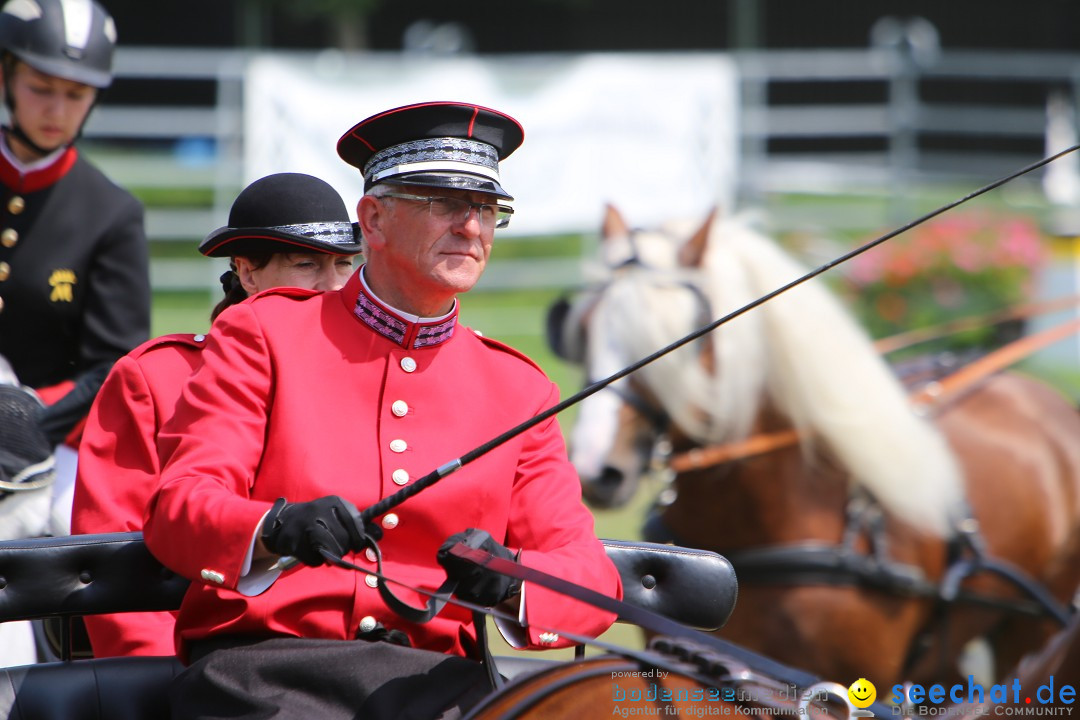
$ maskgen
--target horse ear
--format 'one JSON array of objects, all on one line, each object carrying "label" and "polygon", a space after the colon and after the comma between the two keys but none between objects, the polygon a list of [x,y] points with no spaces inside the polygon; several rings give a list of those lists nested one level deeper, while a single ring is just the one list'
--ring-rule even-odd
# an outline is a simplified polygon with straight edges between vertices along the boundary
[{"label": "horse ear", "polygon": [[704,260],[712,224],[716,217],[718,210],[714,207],[710,212],[701,228],[685,243],[678,249],[678,264],[683,267],[700,268]]},{"label": "horse ear", "polygon": [[608,203],[605,207],[604,217],[601,229],[601,235],[604,240],[620,237],[625,237],[629,235],[630,229],[622,215],[612,204]]}]

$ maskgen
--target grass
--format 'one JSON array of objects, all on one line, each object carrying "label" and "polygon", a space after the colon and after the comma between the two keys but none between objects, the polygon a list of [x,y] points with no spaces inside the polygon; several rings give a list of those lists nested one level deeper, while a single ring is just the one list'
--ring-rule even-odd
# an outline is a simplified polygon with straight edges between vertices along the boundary
[{"label": "grass", "polygon": [[151,242],[150,246],[150,256],[151,260],[165,259],[198,260],[201,256],[197,254],[195,249],[199,241],[193,238],[190,242],[182,241]]},{"label": "grass", "polygon": [[213,205],[215,197],[213,188],[205,187],[179,187],[175,188],[157,187],[141,187],[133,186],[128,189],[148,207],[208,207]]},{"label": "grass", "polygon": [[208,292],[165,292],[159,291],[154,293],[152,303],[151,332],[153,336],[175,333],[193,333],[204,332],[210,325],[209,319],[210,313],[217,299]]},{"label": "grass", "polygon": [[1048,363],[1035,360],[1027,360],[1017,364],[1016,369],[1041,380],[1059,391],[1075,405],[1080,405],[1080,369],[1074,367]]}]

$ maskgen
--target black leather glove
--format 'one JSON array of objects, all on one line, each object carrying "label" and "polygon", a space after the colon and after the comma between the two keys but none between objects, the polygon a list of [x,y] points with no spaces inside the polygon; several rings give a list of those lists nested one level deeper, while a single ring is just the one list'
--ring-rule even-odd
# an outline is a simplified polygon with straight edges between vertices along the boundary
[{"label": "black leather glove", "polygon": [[74,378],[75,383],[73,388],[53,404],[41,408],[37,415],[38,425],[53,446],[61,444],[80,420],[86,416],[111,367],[111,363],[90,370]]},{"label": "black leather glove", "polygon": [[327,496],[306,502],[290,504],[283,498],[278,499],[264,520],[261,538],[264,545],[270,552],[283,556],[292,556],[306,565],[317,566],[324,564],[324,559],[318,549],[322,548],[339,557],[344,556],[349,550],[359,550],[365,546],[369,535],[377,540],[381,534],[374,525],[364,529],[358,521],[359,513],[352,503],[336,495]]},{"label": "black leather glove", "polygon": [[437,552],[436,559],[445,569],[450,579],[457,580],[458,584],[454,594],[461,599],[475,604],[490,607],[516,595],[520,592],[521,583],[517,579],[506,576],[452,555],[449,550],[460,542],[507,560],[515,560],[514,554],[507,548],[494,540],[486,531],[469,528],[465,532],[452,535],[442,544]]}]

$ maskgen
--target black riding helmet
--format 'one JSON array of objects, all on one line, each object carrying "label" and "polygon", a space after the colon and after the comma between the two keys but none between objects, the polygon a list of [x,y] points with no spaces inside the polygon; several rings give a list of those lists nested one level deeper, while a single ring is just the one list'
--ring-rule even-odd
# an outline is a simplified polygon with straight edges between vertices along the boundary
[{"label": "black riding helmet", "polygon": [[[15,60],[21,61],[40,72],[93,87],[99,91],[111,85],[113,56],[117,37],[115,24],[111,16],[94,0],[8,0],[0,10],[0,50],[5,87],[10,83]],[[5,92],[5,102],[11,115],[12,132],[24,143],[42,155],[52,151],[33,144],[14,121],[14,101],[10,92]]]}]

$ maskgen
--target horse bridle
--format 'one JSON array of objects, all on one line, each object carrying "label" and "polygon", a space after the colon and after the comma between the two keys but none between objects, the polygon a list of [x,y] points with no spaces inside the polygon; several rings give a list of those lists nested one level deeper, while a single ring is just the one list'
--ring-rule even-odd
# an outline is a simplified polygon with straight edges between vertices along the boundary
[{"label": "horse bridle", "polygon": [[[647,420],[657,436],[663,435],[669,428],[671,420],[670,415],[663,409],[662,404],[648,399],[630,383],[620,385],[608,384],[602,389],[613,393]],[[699,327],[709,322],[713,317],[712,304],[708,296],[700,286],[684,277],[663,278],[655,285],[687,289],[696,300],[697,310],[694,326]],[[615,271],[631,269],[653,269],[642,260],[637,250],[637,243],[635,239],[640,230],[632,230],[629,235],[633,255],[615,267]],[[592,303],[596,303],[607,287],[607,283],[590,287],[586,291],[594,295]],[[565,356],[560,356],[570,361],[580,363],[584,361],[584,356],[572,358]],[[704,352],[706,348],[704,337],[699,340],[699,352]],[[584,383],[588,386],[599,382],[595,378],[587,377]]]},{"label": "horse bridle", "polygon": [[[661,407],[649,400],[631,385],[628,384],[624,386],[614,385],[605,387],[604,391],[613,393],[625,404],[632,408],[647,421],[657,436],[661,435],[669,428],[671,420],[669,414]],[[594,381],[587,380],[586,384],[590,384]]]}]

